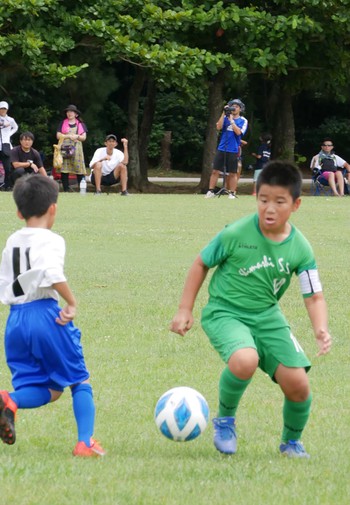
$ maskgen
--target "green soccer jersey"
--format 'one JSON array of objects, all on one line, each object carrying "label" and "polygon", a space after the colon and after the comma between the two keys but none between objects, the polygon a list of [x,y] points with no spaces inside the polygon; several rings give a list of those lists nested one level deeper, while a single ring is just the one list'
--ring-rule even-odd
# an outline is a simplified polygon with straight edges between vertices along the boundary
[{"label": "green soccer jersey", "polygon": [[229,304],[247,311],[262,311],[276,304],[288,287],[293,273],[299,275],[303,296],[309,296],[322,289],[319,282],[313,251],[309,243],[299,230],[292,225],[290,234],[283,242],[276,242],[267,238],[261,233],[258,222],[258,215],[254,214],[243,218],[225,227],[200,253],[201,258],[205,265],[210,268],[217,267],[210,282],[209,289],[210,299],[220,303]]}]

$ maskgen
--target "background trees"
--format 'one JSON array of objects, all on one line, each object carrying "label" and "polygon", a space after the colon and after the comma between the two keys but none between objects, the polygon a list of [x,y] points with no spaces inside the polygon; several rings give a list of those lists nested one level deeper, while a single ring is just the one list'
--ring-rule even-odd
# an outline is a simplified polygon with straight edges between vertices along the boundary
[{"label": "background trees", "polygon": [[[318,150],[322,136],[331,135],[341,156],[350,158],[350,146],[347,141],[350,124],[348,117],[349,75],[349,1],[244,1],[196,2],[192,0],[173,1],[77,0],[72,4],[55,0],[3,0],[0,6],[0,95],[10,103],[12,112],[22,129],[29,128],[37,135],[36,145],[46,156],[49,167],[54,133],[65,106],[74,102],[83,112],[89,131],[85,149],[88,158],[107,133],[113,131],[119,136],[128,135],[130,148],[129,172],[132,185],[143,192],[149,186],[147,175],[149,165],[158,165],[163,135],[167,130],[172,132],[171,156],[173,167],[201,173],[201,189],[206,187],[217,142],[216,121],[226,100],[239,96],[246,102],[249,125],[247,154],[255,148],[260,131],[268,129],[273,133],[273,155],[299,159],[308,158]],[[246,164],[252,161],[246,153]]]}]

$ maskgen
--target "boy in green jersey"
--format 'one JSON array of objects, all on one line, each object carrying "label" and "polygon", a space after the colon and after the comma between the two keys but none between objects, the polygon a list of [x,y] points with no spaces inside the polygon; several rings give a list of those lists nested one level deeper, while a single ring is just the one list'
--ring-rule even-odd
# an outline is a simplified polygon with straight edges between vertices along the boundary
[{"label": "boy in green jersey", "polygon": [[328,353],[331,346],[331,337],[328,330],[327,308],[311,246],[301,232],[287,221],[291,214],[299,209],[302,180],[299,170],[292,163],[281,161],[270,161],[262,171],[257,182],[257,214],[247,216],[227,226],[204,248],[194,262],[188,274],[178,311],[171,324],[171,330],[183,336],[193,325],[193,308],[197,294],[210,268],[216,267],[209,286],[209,301],[202,313],[202,326],[213,346],[226,364],[219,381],[219,400],[218,417],[214,419],[214,445],[221,453],[234,454],[237,448],[236,439],[235,414],[241,398],[258,366],[280,387],[284,395],[283,424],[280,452],[288,457],[309,458],[300,440],[309,416],[312,398],[307,374],[310,364],[279,306],[278,301],[286,290],[294,273],[299,277],[300,287],[318,346],[318,356]]}]

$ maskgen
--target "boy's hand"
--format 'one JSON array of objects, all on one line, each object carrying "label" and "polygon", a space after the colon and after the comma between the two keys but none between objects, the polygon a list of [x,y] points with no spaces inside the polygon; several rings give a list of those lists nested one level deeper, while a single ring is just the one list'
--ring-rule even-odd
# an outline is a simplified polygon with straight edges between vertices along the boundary
[{"label": "boy's hand", "polygon": [[332,338],[328,331],[322,330],[321,330],[317,333],[316,338],[316,339],[319,349],[319,353],[318,351],[317,356],[320,356],[328,353],[330,350],[332,342]]},{"label": "boy's hand", "polygon": [[194,321],[192,312],[187,309],[179,309],[178,313],[176,314],[171,323],[170,328],[171,331],[180,335],[184,336],[188,330],[190,330],[192,326]]},{"label": "boy's hand", "polygon": [[57,317],[56,319],[56,323],[63,326],[67,324],[69,322],[73,320],[76,314],[76,307],[71,305],[67,305],[60,311],[58,319]]}]

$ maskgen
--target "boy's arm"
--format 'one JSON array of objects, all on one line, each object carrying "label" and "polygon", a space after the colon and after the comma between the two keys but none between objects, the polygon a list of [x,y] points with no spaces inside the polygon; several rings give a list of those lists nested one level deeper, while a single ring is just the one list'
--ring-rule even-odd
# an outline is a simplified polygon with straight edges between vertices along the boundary
[{"label": "boy's arm", "polygon": [[322,292],[319,292],[310,297],[304,298],[304,302],[310,319],[312,324],[316,339],[319,349],[317,356],[323,355],[329,352],[331,347],[332,340],[328,330],[328,321],[327,306]]},{"label": "boy's arm", "polygon": [[67,282],[60,282],[52,285],[52,286],[66,302],[67,305],[61,310],[58,318],[56,318],[56,323],[61,324],[59,325],[64,325],[73,320],[76,314],[76,300]]},{"label": "boy's arm", "polygon": [[200,256],[198,256],[190,269],[186,279],[185,284],[178,311],[171,323],[170,330],[183,336],[192,327],[193,323],[193,316],[192,312],[197,295],[205,279],[209,269],[203,262]]}]

